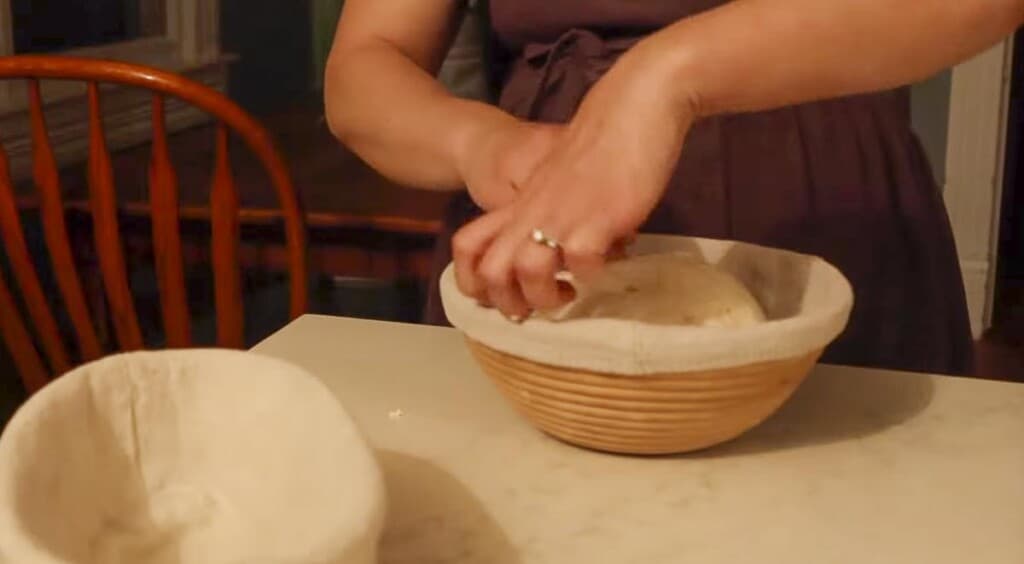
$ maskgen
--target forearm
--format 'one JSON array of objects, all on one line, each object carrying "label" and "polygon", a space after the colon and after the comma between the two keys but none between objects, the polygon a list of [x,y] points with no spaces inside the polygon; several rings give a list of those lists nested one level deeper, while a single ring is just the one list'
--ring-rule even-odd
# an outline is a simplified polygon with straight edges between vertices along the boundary
[{"label": "forearm", "polygon": [[639,57],[663,79],[666,88],[700,115],[767,109],[820,99],[886,89],[917,81],[980,52],[1012,32],[1024,19],[1024,0],[782,0],[736,0],[721,7],[679,22],[652,36],[638,48],[648,57]]},{"label": "forearm", "polygon": [[366,45],[333,54],[327,68],[325,82],[325,98],[327,118],[333,133],[345,144],[379,172],[403,184],[428,189],[455,189],[462,185],[456,162],[476,127],[489,120],[507,119],[498,109],[478,102],[459,99],[453,96],[429,74],[396,49],[386,45]]}]

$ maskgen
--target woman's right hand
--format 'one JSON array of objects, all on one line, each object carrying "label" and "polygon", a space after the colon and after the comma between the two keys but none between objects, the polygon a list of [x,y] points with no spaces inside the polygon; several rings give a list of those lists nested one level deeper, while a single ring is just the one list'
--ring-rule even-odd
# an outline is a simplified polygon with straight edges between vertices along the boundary
[{"label": "woman's right hand", "polygon": [[537,167],[548,155],[555,146],[564,126],[527,122],[506,115],[501,119],[488,119],[478,125],[472,133],[463,137],[462,145],[457,154],[456,166],[474,202],[487,212],[510,205],[519,195],[520,187],[524,186]]}]

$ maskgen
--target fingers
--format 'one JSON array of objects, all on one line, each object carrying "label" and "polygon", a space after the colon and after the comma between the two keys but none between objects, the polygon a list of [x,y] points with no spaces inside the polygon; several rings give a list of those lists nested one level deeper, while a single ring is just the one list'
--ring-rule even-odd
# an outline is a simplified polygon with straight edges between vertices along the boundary
[{"label": "fingers", "polygon": [[478,272],[479,262],[491,244],[511,218],[511,212],[508,208],[486,214],[468,224],[455,233],[452,240],[452,250],[456,283],[462,293],[479,301],[486,301],[488,296],[487,290],[488,284],[480,276]]},{"label": "fingers", "polygon": [[599,274],[606,262],[623,258],[632,237],[623,237],[595,222],[579,225],[563,239],[559,238],[557,220],[550,220],[542,229],[544,234],[559,244],[554,248],[532,239],[535,221],[524,219],[529,216],[515,206],[489,213],[460,230],[453,239],[456,281],[461,291],[484,305],[497,307],[508,319],[519,321],[529,316],[532,311],[556,309],[574,298],[573,287],[556,281],[556,274],[563,269],[569,270],[576,280],[588,280]]},{"label": "fingers", "polygon": [[499,310],[509,320],[517,323],[523,321],[531,314],[531,310],[524,297],[521,289],[517,281],[510,277],[490,277],[485,275],[489,283],[488,292],[488,303]]},{"label": "fingers", "polygon": [[557,308],[565,302],[565,294],[554,277],[561,268],[561,258],[558,249],[553,249],[530,240],[523,243],[520,248],[514,261],[514,268],[519,286],[529,307],[535,310],[547,310]]},{"label": "fingers", "polygon": [[[624,257],[629,238],[616,238],[607,230],[597,225],[588,225],[577,229],[555,248],[533,241],[531,223],[517,219],[510,211],[499,211],[484,216],[460,230],[453,240],[456,280],[461,291],[485,305],[496,307],[509,319],[519,321],[529,316],[532,311],[556,309],[574,298],[572,286],[556,281],[556,274],[563,269],[570,270],[578,281],[596,276],[608,261]],[[545,235],[558,242],[553,232],[545,231]]]},{"label": "fingers", "polygon": [[496,307],[509,319],[519,321],[529,316],[532,310],[557,308],[572,298],[572,288],[557,283],[554,276],[562,267],[559,250],[534,242],[530,237],[530,231],[498,212],[484,216],[460,230],[453,239],[453,252],[456,281],[460,291],[485,305]]},{"label": "fingers", "polygon": [[486,286],[486,293],[491,304],[498,308],[506,317],[514,321],[520,321],[526,318],[533,310],[524,295],[517,272],[519,261],[519,253],[523,245],[528,239],[520,222],[512,222],[493,240],[479,264],[478,273]]}]

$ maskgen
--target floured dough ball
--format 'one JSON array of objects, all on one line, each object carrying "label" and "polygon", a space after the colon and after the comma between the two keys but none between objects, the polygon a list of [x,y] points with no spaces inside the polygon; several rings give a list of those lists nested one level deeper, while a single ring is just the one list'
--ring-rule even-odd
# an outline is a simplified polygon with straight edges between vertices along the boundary
[{"label": "floured dough ball", "polygon": [[732,275],[691,256],[680,254],[660,254],[635,257],[607,265],[601,276],[584,286],[577,285],[577,300],[547,317],[556,319],[607,318],[639,321],[653,324],[736,328],[750,326],[765,321],[765,314],[759,303],[749,290]]}]

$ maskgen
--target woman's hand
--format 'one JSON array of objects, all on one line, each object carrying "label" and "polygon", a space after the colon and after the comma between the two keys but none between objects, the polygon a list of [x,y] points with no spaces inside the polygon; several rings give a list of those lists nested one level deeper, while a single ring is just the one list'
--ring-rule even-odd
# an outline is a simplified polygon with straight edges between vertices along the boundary
[{"label": "woman's hand", "polygon": [[486,211],[492,211],[512,204],[541,161],[547,157],[556,144],[564,126],[525,122],[507,115],[497,118],[491,116],[478,122],[473,129],[461,138],[461,145],[457,153],[456,166],[474,202]]},{"label": "woman's hand", "polygon": [[[556,308],[571,298],[571,292],[557,283],[554,275],[565,267],[578,278],[586,278],[601,268],[616,242],[632,237],[657,204],[676,165],[683,141],[694,115],[677,85],[667,85],[640,45],[621,59],[587,96],[570,125],[556,137],[558,142],[521,186],[521,195],[511,204],[492,211],[457,232],[452,244],[458,285],[465,294],[498,308],[510,319],[524,319],[531,311]],[[535,229],[558,244],[556,249],[533,240]]]}]

